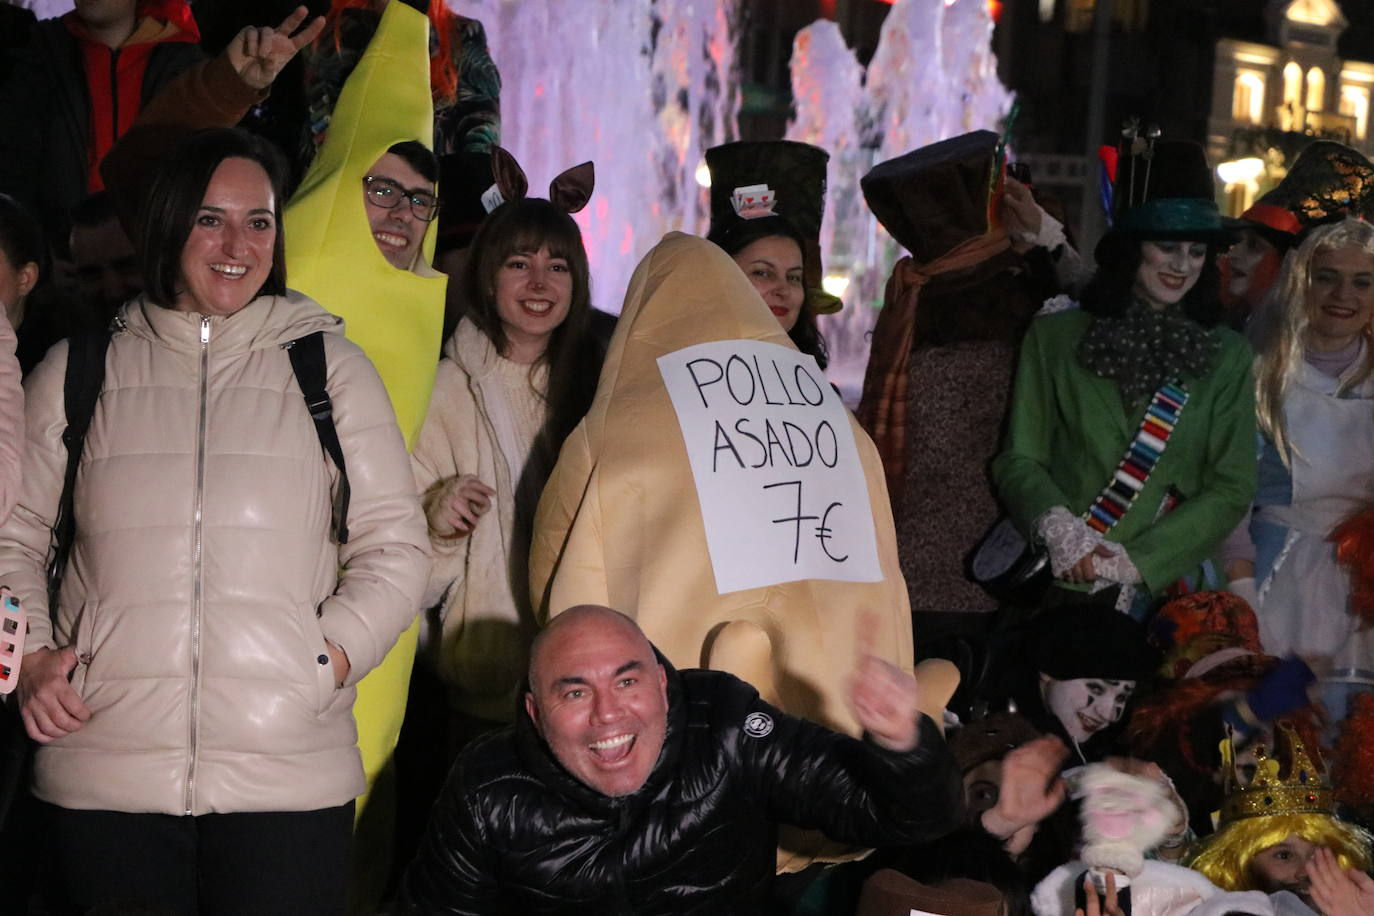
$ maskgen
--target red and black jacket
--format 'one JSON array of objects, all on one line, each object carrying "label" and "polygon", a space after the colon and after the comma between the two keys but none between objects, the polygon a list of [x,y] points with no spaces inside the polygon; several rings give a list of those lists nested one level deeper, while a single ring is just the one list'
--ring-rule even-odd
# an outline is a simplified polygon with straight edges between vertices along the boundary
[{"label": "red and black jacket", "polygon": [[66,214],[88,194],[102,188],[98,167],[105,153],[133,122],[141,108],[181,71],[202,58],[197,28],[186,0],[147,0],[139,5],[139,19],[132,36],[116,50],[89,39],[75,12],[35,24],[28,46],[14,53],[6,79],[0,86],[0,115],[6,128],[0,132],[0,189],[26,203],[51,230],[65,225]]}]

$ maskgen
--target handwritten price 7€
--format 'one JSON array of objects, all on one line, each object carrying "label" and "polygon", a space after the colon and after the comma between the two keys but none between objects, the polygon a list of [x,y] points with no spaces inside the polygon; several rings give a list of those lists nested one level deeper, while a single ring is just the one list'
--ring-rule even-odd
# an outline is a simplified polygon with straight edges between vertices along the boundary
[{"label": "handwritten price 7\u20ac", "polygon": [[794,524],[794,547],[793,564],[798,561],[804,522],[813,521],[819,522],[814,529],[814,536],[819,542],[821,549],[830,560],[837,563],[843,563],[849,559],[848,554],[838,557],[830,553],[827,541],[837,536],[830,522],[831,513],[844,505],[840,501],[831,501],[820,514],[803,514],[803,486],[801,481],[787,481],[764,485],[763,490],[791,487],[795,488],[795,515],[772,519],[773,524]]}]

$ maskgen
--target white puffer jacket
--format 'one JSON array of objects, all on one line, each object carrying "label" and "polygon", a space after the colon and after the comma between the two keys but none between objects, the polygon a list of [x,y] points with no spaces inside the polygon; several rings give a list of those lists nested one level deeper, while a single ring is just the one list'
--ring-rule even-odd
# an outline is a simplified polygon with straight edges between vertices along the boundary
[{"label": "white puffer jacket", "polygon": [[[342,335],[342,321],[301,294],[282,297],[261,297],[227,319],[173,311],[136,299],[125,306],[108,352],[104,386],[87,436],[74,496],[77,531],[53,633],[46,606],[44,563],[65,469],[63,386],[67,346],[55,346],[27,382],[27,450],[20,503],[0,534],[0,583],[9,584],[23,600],[30,624],[28,650],[75,644],[79,661],[71,683],[94,713],[81,730],[38,749],[34,790],[41,799],[69,808],[174,814],[309,810],[344,804],[365,787],[352,714],[353,684],[374,667],[415,615],[430,565],[427,535],[406,452],[386,392],[366,355]],[[347,545],[336,544],[330,529],[331,491],[338,472],[323,451],[282,343],[324,330],[329,390],[352,489]],[[344,648],[352,664],[347,687],[336,690],[325,638]]]}]

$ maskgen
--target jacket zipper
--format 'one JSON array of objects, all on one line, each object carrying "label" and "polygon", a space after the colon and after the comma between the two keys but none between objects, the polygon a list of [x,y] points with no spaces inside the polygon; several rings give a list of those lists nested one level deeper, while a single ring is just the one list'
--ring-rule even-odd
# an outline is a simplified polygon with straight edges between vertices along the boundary
[{"label": "jacket zipper", "polygon": [[[622,861],[622,866],[616,869],[616,886],[620,902],[619,907],[619,912],[628,916],[634,913],[625,877],[628,867],[626,863]],[[630,812],[623,801],[617,801],[617,824],[615,833],[617,840],[623,840],[628,833]]]},{"label": "jacket zipper", "polygon": [[200,694],[200,642],[203,607],[203,511],[205,478],[208,400],[208,354],[211,318],[202,315],[200,330],[200,358],[199,401],[193,531],[193,600],[191,630],[192,701],[190,709],[190,740],[184,811],[188,817],[193,813],[193,805],[196,763],[198,756],[198,713]]}]

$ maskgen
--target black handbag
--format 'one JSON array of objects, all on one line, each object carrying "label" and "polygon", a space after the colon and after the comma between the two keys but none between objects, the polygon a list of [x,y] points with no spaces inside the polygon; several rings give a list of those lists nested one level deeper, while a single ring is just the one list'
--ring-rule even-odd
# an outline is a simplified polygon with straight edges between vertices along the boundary
[{"label": "black handbag", "polygon": [[968,569],[971,578],[1001,603],[1017,607],[1038,607],[1053,579],[1047,547],[1030,544],[1007,516],[1003,516],[984,536],[969,556]]}]

